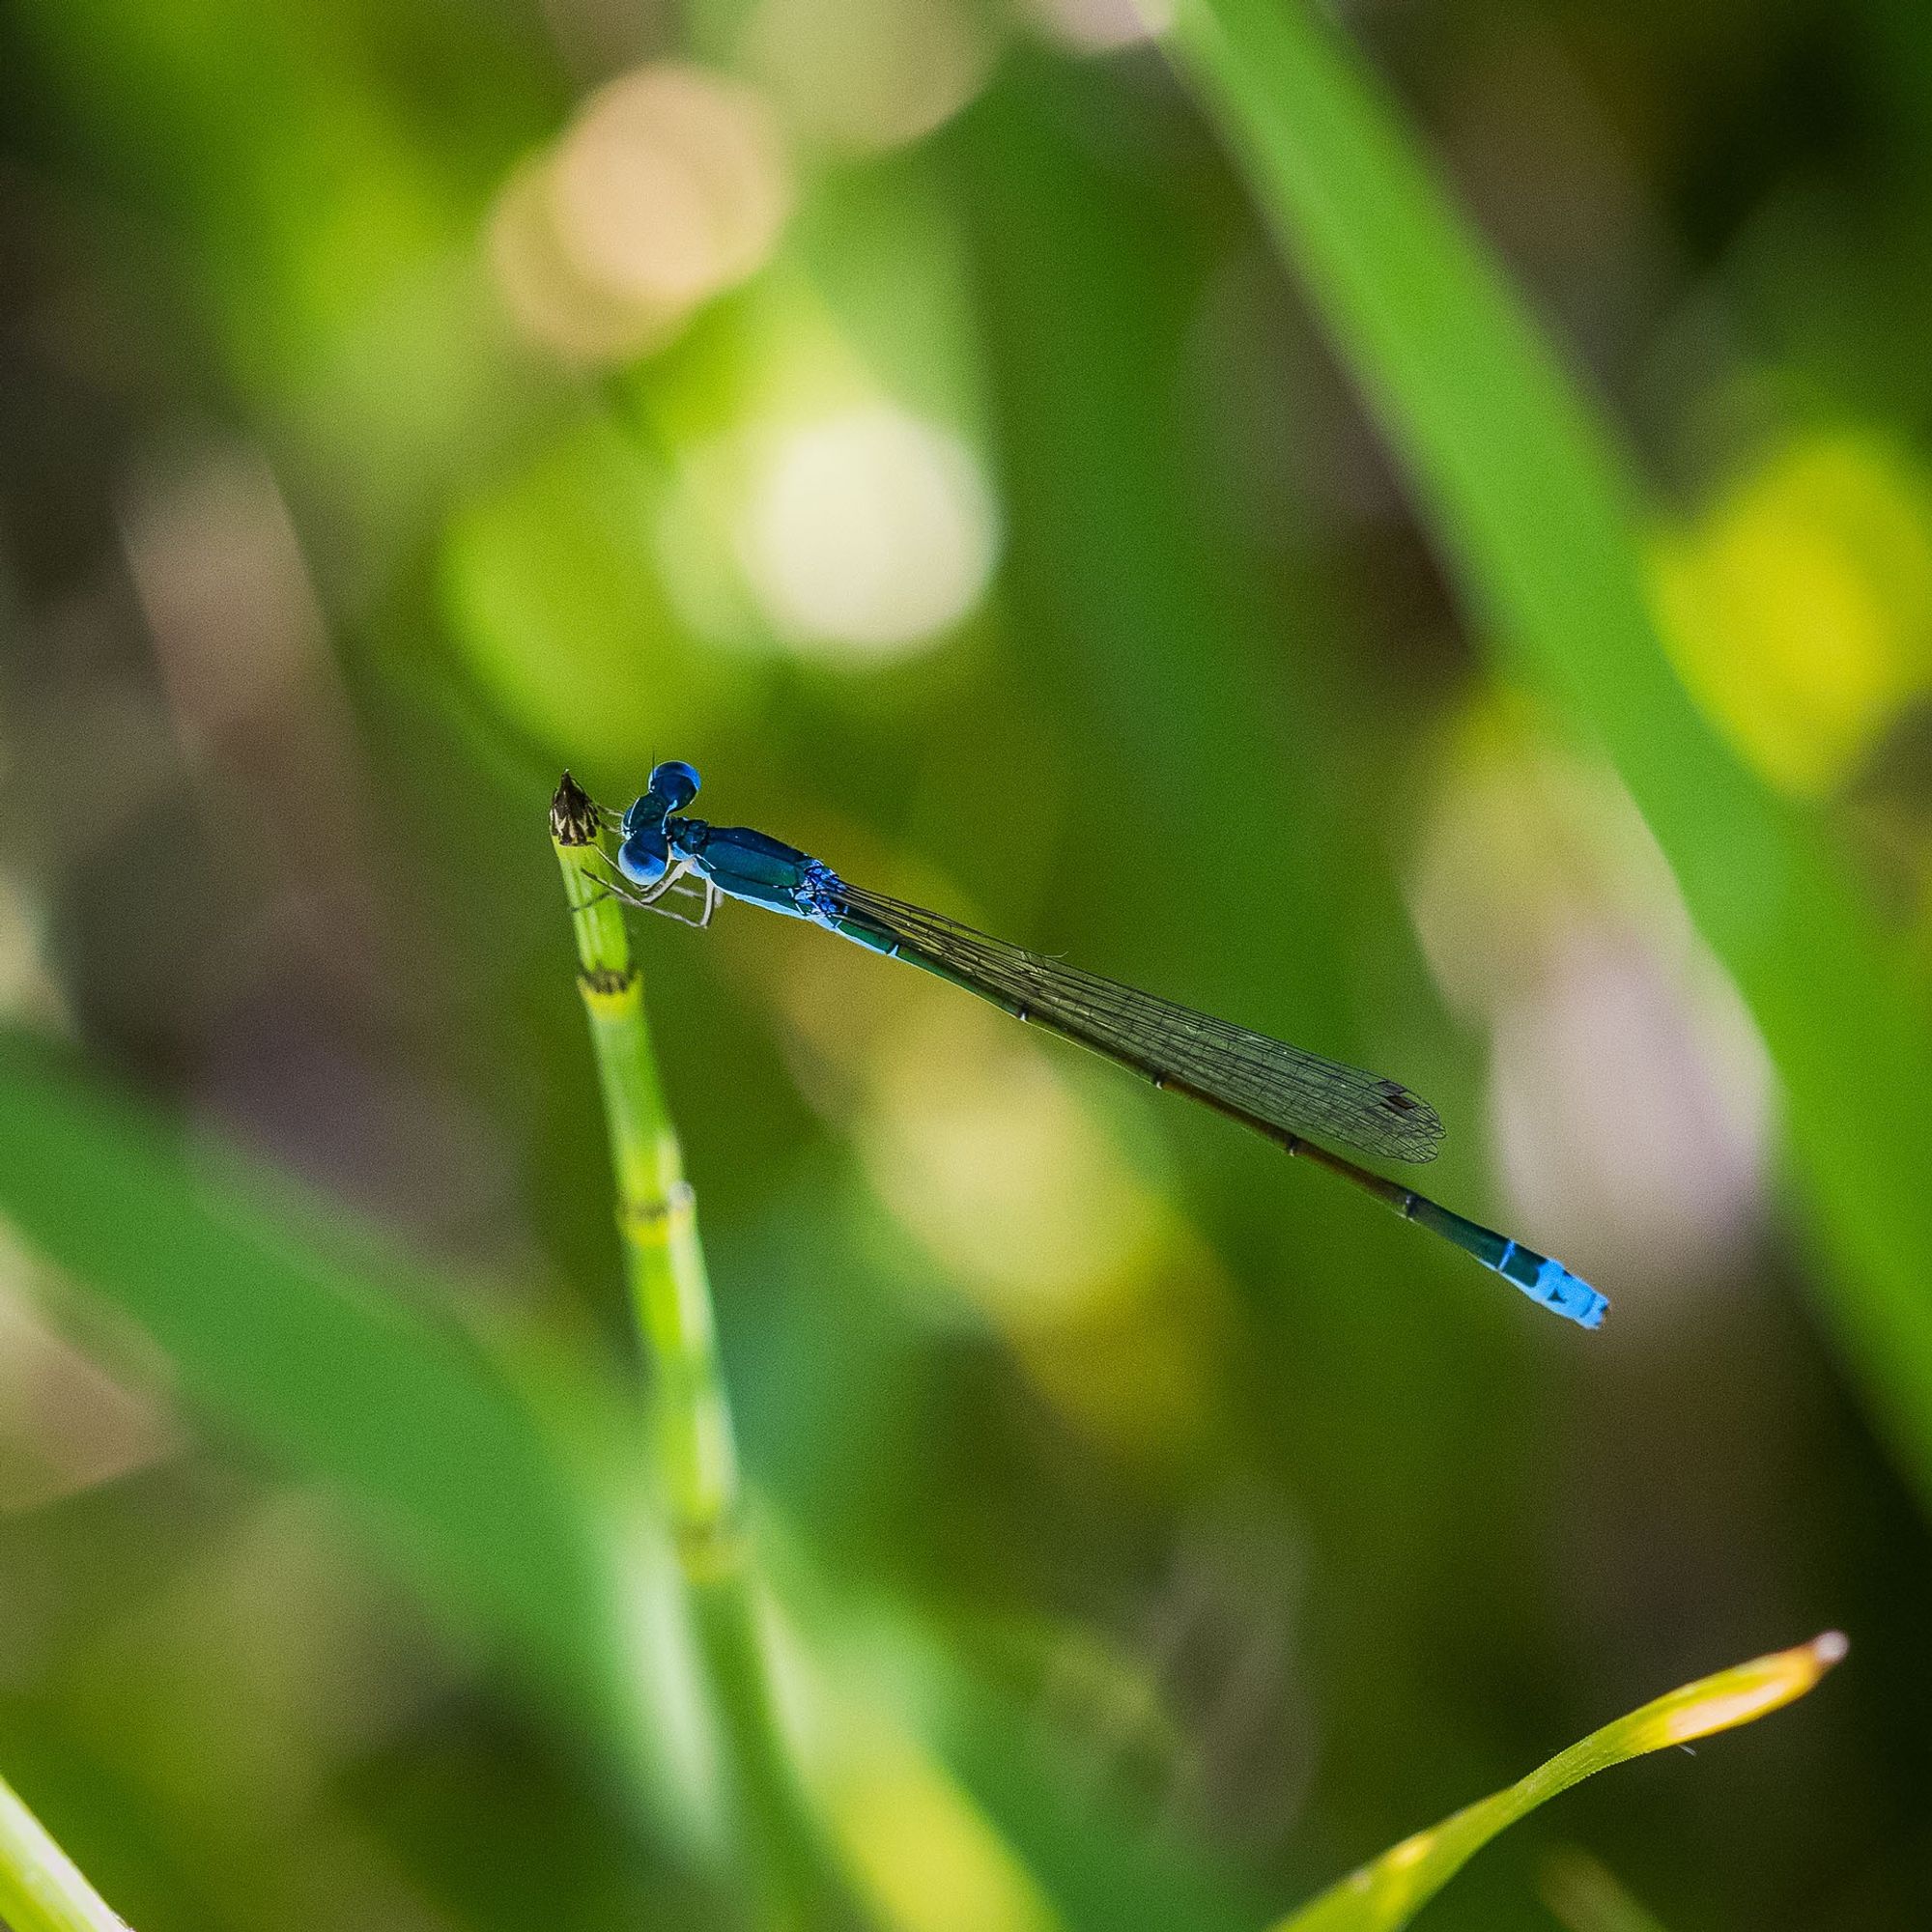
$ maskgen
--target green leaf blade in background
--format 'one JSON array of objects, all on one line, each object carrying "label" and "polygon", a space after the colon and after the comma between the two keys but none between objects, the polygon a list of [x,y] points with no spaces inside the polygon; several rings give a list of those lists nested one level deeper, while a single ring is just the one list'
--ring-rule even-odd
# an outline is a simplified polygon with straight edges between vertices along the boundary
[{"label": "green leaf blade in background", "polygon": [[1890,949],[1818,828],[1770,793],[1724,746],[1675,677],[1652,616],[1643,547],[1644,497],[1606,425],[1548,347],[1522,302],[1431,176],[1416,144],[1339,33],[1298,0],[1184,0],[1172,48],[1242,166],[1261,205],[1413,482],[1424,519],[1482,634],[1607,752],[1675,870],[1691,915],[1750,1006],[1782,1079],[1793,1142],[1841,1266],[1825,1272],[1829,1310],[1920,1485],[1932,1481],[1932,1232],[1915,1207],[1932,1166],[1932,1031]]},{"label": "green leaf blade in background", "polygon": [[36,1252],[123,1311],[164,1351],[193,1404],[349,1497],[415,1581],[467,1632],[527,1668],[617,1736],[621,1709],[610,1555],[590,1509],[536,1420],[456,1331],[438,1329],[382,1282],[303,1237],[314,1230],[270,1210],[273,1190],[172,1134],[126,1101],[99,1090],[67,1057],[29,1036],[0,1033],[0,1210]]},{"label": "green leaf blade in background", "polygon": [[1274,1932],[1392,1932],[1403,1925],[1492,1837],[1547,1802],[1605,1768],[1749,1722],[1806,1693],[1845,1653],[1845,1639],[1830,1632],[1809,1643],[1755,1660],[1676,1690],[1589,1735],[1516,1783],[1462,1810],[1440,1824],[1405,1840],[1280,1923]]}]

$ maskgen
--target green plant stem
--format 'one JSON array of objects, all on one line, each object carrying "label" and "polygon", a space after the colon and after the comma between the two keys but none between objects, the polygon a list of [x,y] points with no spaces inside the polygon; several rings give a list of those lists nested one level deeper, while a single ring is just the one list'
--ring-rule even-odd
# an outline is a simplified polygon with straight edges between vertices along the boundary
[{"label": "green plant stem", "polygon": [[719,1736],[726,1810],[762,1885],[766,1923],[775,1927],[822,1928],[861,1923],[806,1797],[778,1712],[743,1512],[735,1444],[693,1195],[663,1093],[621,906],[598,881],[611,861],[601,840],[596,809],[566,772],[552,802],[552,830],[572,914],[584,1000],[605,1105],[627,1284],[653,1380],[653,1449]]},{"label": "green plant stem", "polygon": [[127,1923],[100,1899],[88,1881],[6,1782],[0,1779],[0,1922],[12,1932],[128,1932]]}]

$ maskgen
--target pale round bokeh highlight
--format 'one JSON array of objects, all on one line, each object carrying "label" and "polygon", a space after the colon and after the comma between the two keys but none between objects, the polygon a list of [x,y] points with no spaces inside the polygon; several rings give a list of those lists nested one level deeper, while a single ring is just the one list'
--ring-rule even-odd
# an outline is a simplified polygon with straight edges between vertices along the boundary
[{"label": "pale round bokeh highlight", "polygon": [[747,278],[767,259],[783,225],[792,195],[782,150],[763,96],[741,81],[688,65],[659,65],[620,77],[592,94],[558,146],[551,175],[554,219],[563,249],[587,280],[621,296],[668,307],[689,306]]},{"label": "pale round bokeh highlight", "polygon": [[931,132],[966,105],[982,87],[997,53],[997,41],[982,15],[958,0],[761,0],[747,21],[742,45],[747,60],[799,133],[831,147],[867,153],[901,146]]},{"label": "pale round bokeh highlight", "polygon": [[[1449,1005],[1490,1033],[1489,1122],[1509,1203],[1508,1232],[1579,1269],[1617,1302],[1621,1283],[1669,1284],[1686,1293],[1733,1281],[1747,1263],[1762,1209],[1776,1117],[1771,1062],[1735,987],[1695,933],[1666,861],[1613,774],[1550,741],[1527,709],[1501,700],[1472,713],[1446,768],[1408,898],[1425,953]],[[1633,1298],[1657,1311],[1684,1299]]]},{"label": "pale round bokeh highlight", "polygon": [[552,147],[516,171],[500,194],[490,226],[489,258],[505,305],[524,334],[575,360],[609,361],[642,354],[670,337],[703,302],[748,279],[771,258],[794,198],[789,163],[772,113],[759,91],[732,77],[684,64],[659,64],[619,77],[594,92]]},{"label": "pale round bokeh highlight", "polygon": [[550,216],[547,154],[524,164],[504,185],[492,211],[487,235],[487,255],[497,296],[520,336],[573,362],[601,363],[630,359],[671,335],[680,318],[617,297],[585,281],[563,252]]},{"label": "pale round bokeh highlight", "polygon": [[1537,983],[1502,1003],[1493,1019],[1489,1102],[1492,1132],[1511,1202],[1565,1256],[1580,1254],[1608,1280],[1722,1280],[1735,1273],[1761,1208],[1775,1087],[1768,1056],[1731,982],[1701,952],[1673,964],[1628,926],[1579,920],[1553,950]]},{"label": "pale round bokeh highlight", "polygon": [[1027,13],[1048,37],[1078,53],[1101,54],[1154,40],[1172,24],[1175,11],[1174,0],[1024,0]]},{"label": "pale round bokeh highlight", "polygon": [[773,630],[790,641],[837,655],[886,656],[936,638],[968,614],[984,592],[998,550],[994,500],[977,457],[956,435],[897,409],[870,406],[769,433],[758,444],[737,531],[739,560],[751,590]]}]

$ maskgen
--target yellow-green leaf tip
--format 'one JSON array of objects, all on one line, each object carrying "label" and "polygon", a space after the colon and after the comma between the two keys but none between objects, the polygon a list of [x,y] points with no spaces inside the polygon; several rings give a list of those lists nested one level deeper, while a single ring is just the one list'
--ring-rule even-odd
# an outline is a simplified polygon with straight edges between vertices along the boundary
[{"label": "yellow-green leaf tip", "polygon": [[1628,1756],[1682,1744],[1748,1722],[1808,1692],[1828,1670],[1843,1659],[1850,1647],[1844,1634],[1833,1630],[1804,1644],[1761,1658],[1708,1678],[1658,1701],[1629,1720],[1633,1728],[1622,1743]]},{"label": "yellow-green leaf tip", "polygon": [[1395,1932],[1492,1836],[1546,1802],[1602,1769],[1751,1721],[1804,1694],[1848,1653],[1848,1640],[1833,1630],[1799,1646],[1763,1657],[1683,1687],[1592,1733],[1513,1785],[1406,1839],[1278,1925],[1275,1932]]}]

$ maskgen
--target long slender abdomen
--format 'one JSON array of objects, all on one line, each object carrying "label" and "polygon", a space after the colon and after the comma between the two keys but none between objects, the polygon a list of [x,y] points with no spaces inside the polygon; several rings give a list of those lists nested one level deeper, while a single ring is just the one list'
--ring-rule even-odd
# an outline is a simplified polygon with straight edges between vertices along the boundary
[{"label": "long slender abdomen", "polygon": [[1316,1142],[1257,1120],[1218,1098],[1178,1081],[1155,1082],[1174,1091],[1182,1092],[1274,1141],[1293,1157],[1306,1158],[1368,1192],[1409,1220],[1435,1232],[1552,1312],[1592,1330],[1601,1325],[1609,1306],[1607,1298],[1556,1261],[1440,1206],[1430,1198],[1356,1164]]},{"label": "long slender abdomen", "polygon": [[1608,1307],[1607,1298],[1557,1262],[1446,1208],[1427,1197],[1337,1154],[1319,1143],[1257,1116],[1230,1100],[1142,1063],[1064,1017],[1039,1009],[974,979],[868,918],[851,912],[838,895],[836,880],[807,913],[829,929],[867,948],[901,959],[959,986],[1025,1021],[1031,1020],[1150,1079],[1156,1087],[1186,1095],[1268,1138],[1292,1156],[1309,1159],[1374,1196],[1406,1218],[1430,1229],[1550,1311],[1586,1328],[1600,1327]]},{"label": "long slender abdomen", "polygon": [[1412,1195],[1405,1216],[1432,1229],[1553,1312],[1593,1330],[1602,1324],[1609,1305],[1606,1297],[1561,1264],[1419,1195]]}]

